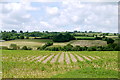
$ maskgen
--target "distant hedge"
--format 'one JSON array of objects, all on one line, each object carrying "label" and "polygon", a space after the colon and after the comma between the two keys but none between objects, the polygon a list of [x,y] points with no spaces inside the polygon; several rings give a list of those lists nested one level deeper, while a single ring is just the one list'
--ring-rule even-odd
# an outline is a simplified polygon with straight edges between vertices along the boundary
[{"label": "distant hedge", "polygon": [[53,41],[56,42],[67,42],[71,40],[75,40],[75,37],[69,33],[66,33],[64,34],[61,33],[53,37]]}]

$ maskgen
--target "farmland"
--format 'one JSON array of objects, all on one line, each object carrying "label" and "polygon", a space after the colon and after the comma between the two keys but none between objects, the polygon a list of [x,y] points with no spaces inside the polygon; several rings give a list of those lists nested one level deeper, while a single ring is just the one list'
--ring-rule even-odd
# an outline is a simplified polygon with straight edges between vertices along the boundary
[{"label": "farmland", "polygon": [[[27,46],[34,48],[36,48],[43,45],[48,42],[53,42],[51,39],[17,39],[19,40],[14,40],[2,42],[0,42],[2,44],[0,46],[5,46],[9,47],[11,43],[12,44],[16,44],[21,47],[26,45]],[[65,42],[61,42],[57,43],[59,42],[54,42],[53,45],[54,46],[63,46],[70,43],[71,44],[74,46],[78,45],[81,46],[99,46],[97,45],[102,46],[106,46],[106,44],[107,46],[106,41],[98,40],[71,40],[73,41]]]},{"label": "farmland", "polygon": [[[71,51],[67,52],[59,51],[35,51],[17,50],[2,50],[2,64],[3,68],[2,70],[3,74],[2,77],[5,78],[79,78],[77,77],[82,78],[118,78],[118,63],[117,65],[118,57],[118,51],[78,51]],[[76,75],[73,75],[74,74]]]}]

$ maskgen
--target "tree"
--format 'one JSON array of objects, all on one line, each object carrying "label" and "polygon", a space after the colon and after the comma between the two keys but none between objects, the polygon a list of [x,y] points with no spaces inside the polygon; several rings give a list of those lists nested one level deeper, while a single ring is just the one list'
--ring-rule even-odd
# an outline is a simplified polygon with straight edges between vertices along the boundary
[{"label": "tree", "polygon": [[26,36],[26,39],[29,39],[29,36]]},{"label": "tree", "polygon": [[18,38],[23,39],[24,39],[24,36],[22,35]]},{"label": "tree", "polygon": [[10,31],[13,33],[17,33],[18,32],[14,30]]},{"label": "tree", "polygon": [[20,33],[23,33],[22,29],[21,31],[20,29]]},{"label": "tree", "polygon": [[11,44],[10,47],[11,49],[16,50],[20,48],[20,47],[15,44]]},{"label": "tree", "polygon": [[111,38],[107,38],[107,44],[109,44],[112,43],[110,44],[114,43],[114,40]]},{"label": "tree", "polygon": [[27,46],[24,46],[20,49],[23,50],[28,50]]},{"label": "tree", "polygon": [[67,51],[72,51],[73,47],[71,44],[66,44],[68,45],[64,46],[64,50]]},{"label": "tree", "polygon": [[71,33],[67,33],[63,34],[61,33],[53,37],[53,41],[56,42],[67,42],[71,40],[74,40],[76,38],[72,35],[69,34]]}]

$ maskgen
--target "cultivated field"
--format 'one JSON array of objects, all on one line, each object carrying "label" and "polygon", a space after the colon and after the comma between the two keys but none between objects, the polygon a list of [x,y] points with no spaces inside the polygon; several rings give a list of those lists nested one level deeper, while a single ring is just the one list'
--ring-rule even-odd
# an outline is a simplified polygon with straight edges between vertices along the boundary
[{"label": "cultivated field", "polygon": [[118,52],[116,51],[72,51],[68,52],[56,51],[34,51],[16,50],[3,50],[2,53],[3,73],[2,77],[5,78],[94,78],[118,78],[118,62],[117,64],[118,58]]},{"label": "cultivated field", "polygon": [[[0,42],[0,46],[8,46],[9,48],[10,44],[16,44],[21,47],[24,46],[32,47],[32,48],[36,49],[38,47],[42,46],[47,42],[54,42],[50,39],[20,39],[18,40],[14,40],[2,42]],[[58,42],[53,43],[53,46],[64,46],[70,43],[71,44],[74,46],[78,45],[83,47],[84,46],[89,46],[87,47],[92,46],[103,46],[107,45],[106,42],[107,41],[97,40],[73,40],[68,42],[64,42],[56,43]]]}]

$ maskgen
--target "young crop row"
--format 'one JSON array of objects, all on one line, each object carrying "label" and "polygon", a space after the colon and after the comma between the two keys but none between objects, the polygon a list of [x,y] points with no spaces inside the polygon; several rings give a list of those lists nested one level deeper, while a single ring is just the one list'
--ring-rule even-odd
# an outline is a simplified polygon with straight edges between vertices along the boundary
[{"label": "young crop row", "polygon": [[[87,56],[79,54],[72,53],[68,52],[63,52],[59,53],[53,53],[45,55],[35,56],[20,57],[17,57],[13,56],[15,57],[10,57],[12,61],[16,61],[27,62],[35,62],[35,63],[37,62],[40,63],[38,62],[43,63],[64,63],[68,64],[73,63],[84,61],[89,61],[101,59],[99,56],[93,56],[95,57],[91,56]],[[3,57],[3,59],[7,59],[9,57]]]}]

